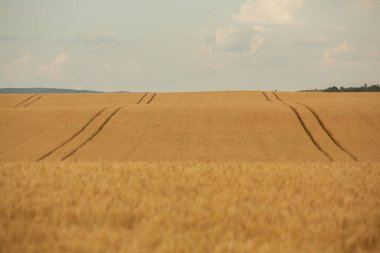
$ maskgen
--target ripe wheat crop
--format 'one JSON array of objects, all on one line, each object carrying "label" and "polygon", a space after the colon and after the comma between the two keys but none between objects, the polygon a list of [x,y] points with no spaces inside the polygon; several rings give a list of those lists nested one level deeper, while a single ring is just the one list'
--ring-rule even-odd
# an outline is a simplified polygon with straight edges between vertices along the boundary
[{"label": "ripe wheat crop", "polygon": [[99,161],[174,161],[178,162],[189,161],[245,162],[332,161],[380,161],[380,98],[378,94],[350,94],[249,92],[168,93],[87,94],[52,94],[18,95],[0,95],[0,161]]},{"label": "ripe wheat crop", "polygon": [[237,92],[147,93],[99,94],[34,94],[0,95],[0,252],[380,252],[380,94],[261,92]]},{"label": "ripe wheat crop", "polygon": [[0,165],[0,190],[2,194],[0,201],[0,252],[239,252],[378,252],[380,248],[380,165],[356,163],[279,163],[238,164],[198,163],[11,163]]}]

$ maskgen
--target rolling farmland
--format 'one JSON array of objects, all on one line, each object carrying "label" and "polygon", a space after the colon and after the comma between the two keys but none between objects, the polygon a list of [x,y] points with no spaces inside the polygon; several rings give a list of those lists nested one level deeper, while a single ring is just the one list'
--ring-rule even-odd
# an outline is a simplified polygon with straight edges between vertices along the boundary
[{"label": "rolling farmland", "polygon": [[73,94],[0,95],[1,106],[0,161],[58,161],[69,160],[100,161],[203,161],[235,162],[312,161],[380,161],[380,100],[378,94],[333,94],[311,93],[235,92],[183,93]]},{"label": "rolling farmland", "polygon": [[373,252],[379,252],[380,245],[380,95],[373,93],[314,93],[237,91],[232,92],[73,94],[0,94],[0,217],[0,252],[253,252]]}]

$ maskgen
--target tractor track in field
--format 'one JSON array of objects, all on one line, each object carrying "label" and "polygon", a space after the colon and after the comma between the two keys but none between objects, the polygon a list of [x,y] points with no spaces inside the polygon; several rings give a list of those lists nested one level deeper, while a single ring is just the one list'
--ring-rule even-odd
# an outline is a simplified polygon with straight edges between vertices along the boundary
[{"label": "tractor track in field", "polygon": [[49,95],[47,94],[43,94],[41,95],[35,99],[31,101],[30,102],[23,105],[23,107],[26,107],[33,103],[37,101],[43,97]]},{"label": "tractor track in field", "polygon": [[296,108],[285,102],[274,92],[272,92],[277,99],[282,103],[291,109],[297,117],[301,125],[308,136],[309,138],[317,149],[322,153],[331,161],[333,161],[332,157],[325,151],[323,149],[317,142],[312,135],[310,130],[306,127],[305,123],[298,111],[297,112]]},{"label": "tractor track in field", "polygon": [[55,148],[39,158],[37,161],[41,161],[48,157],[58,150],[63,147],[67,144],[73,140],[79,135],[86,130],[88,126],[108,108],[107,106],[106,108],[104,108],[98,112],[92,117],[91,116],[90,120],[85,123],[82,128],[67,140]]},{"label": "tractor track in field", "polygon": [[143,100],[148,94],[149,93],[145,93],[139,100],[136,104],[140,104]]},{"label": "tractor track in field", "polygon": [[262,92],[262,93],[268,102],[272,102],[271,101],[265,92]]},{"label": "tractor track in field", "polygon": [[148,100],[146,104],[150,104],[157,95],[157,93],[154,93],[152,97]]},{"label": "tractor track in field", "polygon": [[39,95],[41,94],[35,94],[31,96],[30,96],[26,99],[22,101],[13,107],[15,108],[23,104],[24,103],[25,103],[34,97],[38,96]]},{"label": "tractor track in field", "polygon": [[80,149],[96,137],[103,129],[114,116],[122,109],[126,107],[125,105],[114,110],[106,119],[96,131],[86,140],[69,153],[64,156],[61,160],[62,161],[66,160],[67,159],[73,155]]},{"label": "tractor track in field", "polygon": [[350,152],[341,145],[336,139],[333,135],[332,133],[326,126],[314,109],[313,110],[310,106],[300,103],[298,103],[306,108],[311,112],[318,122],[321,127],[334,144],[342,151],[352,158],[354,161],[358,161],[358,159]]},{"label": "tractor track in field", "polygon": [[[275,97],[281,102],[284,103],[284,101],[274,92],[272,92]],[[287,105],[287,104],[286,103],[286,105]]]}]

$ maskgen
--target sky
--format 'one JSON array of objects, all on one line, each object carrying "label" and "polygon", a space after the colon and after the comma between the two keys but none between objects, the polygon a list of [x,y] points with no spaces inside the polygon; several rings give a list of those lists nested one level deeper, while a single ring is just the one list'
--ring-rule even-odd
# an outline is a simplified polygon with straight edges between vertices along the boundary
[{"label": "sky", "polygon": [[179,0],[64,0],[0,0],[0,88],[11,87],[37,87],[87,89],[106,91],[174,91],[237,90],[296,90],[356,85],[380,83],[380,0]]}]

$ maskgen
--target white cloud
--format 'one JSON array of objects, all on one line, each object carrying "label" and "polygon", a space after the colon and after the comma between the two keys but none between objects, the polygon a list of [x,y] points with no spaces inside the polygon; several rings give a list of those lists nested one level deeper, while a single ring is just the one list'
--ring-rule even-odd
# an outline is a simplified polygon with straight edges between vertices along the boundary
[{"label": "white cloud", "polygon": [[30,53],[28,54],[27,54],[6,64],[5,67],[9,69],[12,69],[22,67],[29,65],[30,65],[32,59],[32,55]]},{"label": "white cloud", "polygon": [[303,0],[249,0],[242,4],[238,13],[233,15],[234,21],[229,25],[221,26],[216,30],[214,38],[214,48],[219,51],[234,52],[247,52],[254,53],[262,47],[264,43],[264,38],[259,34],[269,31],[268,25],[289,25],[297,23],[297,22],[294,16],[295,11],[303,4]]},{"label": "white cloud", "polygon": [[294,16],[295,11],[303,4],[303,0],[249,0],[241,5],[239,12],[237,14],[233,15],[236,22],[240,22],[244,23],[264,25],[288,25],[293,24],[297,22]]},{"label": "white cloud", "polygon": [[51,62],[45,65],[41,65],[38,61],[34,59],[30,53],[28,53],[21,57],[7,63],[3,66],[4,72],[8,80],[20,81],[31,80],[35,80],[41,77],[55,76],[62,72],[63,68],[67,61],[67,54],[63,53],[58,54]]},{"label": "white cloud", "polygon": [[327,49],[322,56],[322,60],[324,64],[330,67],[343,66],[354,66],[367,67],[372,66],[375,64],[379,64],[380,60],[380,53],[378,49],[370,47],[362,47],[360,48],[352,43],[347,41],[345,41],[333,48]]},{"label": "white cloud", "polygon": [[4,65],[4,69],[7,76],[12,77],[17,77],[21,75],[31,74],[32,70],[32,55],[29,53]]},{"label": "white cloud", "polygon": [[322,57],[323,62],[329,66],[333,66],[339,63],[347,63],[353,55],[357,53],[357,49],[356,46],[346,40],[339,45],[333,48],[327,49],[324,53]]},{"label": "white cloud", "polygon": [[261,36],[257,35],[253,37],[252,38],[250,45],[250,50],[253,54],[254,53],[259,49],[261,48],[264,42],[264,40]]},{"label": "white cloud", "polygon": [[254,30],[251,26],[235,24],[233,25],[223,26],[219,27],[215,33],[214,41],[215,45],[215,49],[219,51],[232,52],[249,52],[253,53],[257,51],[264,43],[264,39],[260,36],[255,34]]},{"label": "white cloud", "polygon": [[53,75],[57,74],[61,72],[66,62],[68,57],[66,53],[59,53],[49,64],[41,66],[40,68],[40,72],[43,74]]},{"label": "white cloud", "polygon": [[355,8],[357,6],[361,7],[368,8],[372,7],[375,3],[375,0],[353,0],[353,4]]}]

